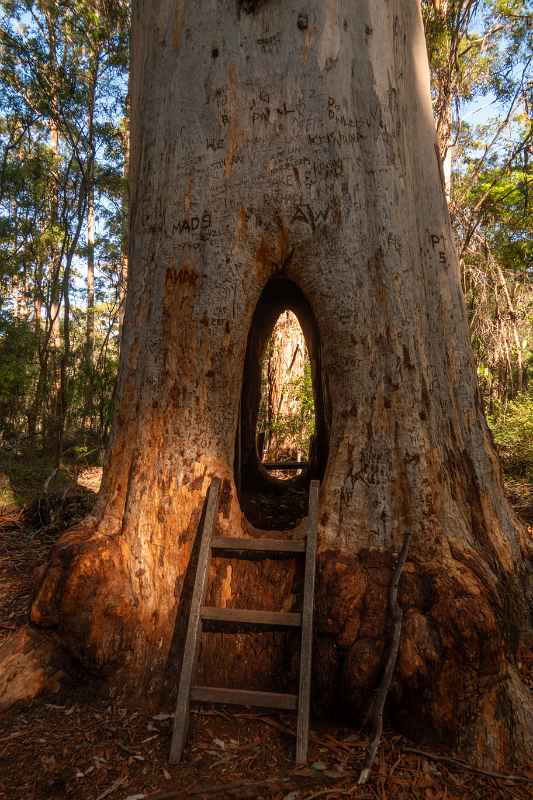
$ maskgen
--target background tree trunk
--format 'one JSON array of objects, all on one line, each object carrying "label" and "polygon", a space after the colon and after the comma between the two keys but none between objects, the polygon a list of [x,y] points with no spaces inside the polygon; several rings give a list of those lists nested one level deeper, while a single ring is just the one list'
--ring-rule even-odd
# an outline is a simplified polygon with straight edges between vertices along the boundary
[{"label": "background tree trunk", "polygon": [[129,93],[126,98],[125,113],[121,135],[124,158],[124,176],[126,180],[122,198],[122,219],[121,242],[121,261],[118,279],[119,326],[119,338],[121,335],[125,310],[125,304],[128,273],[128,265],[129,233],[128,229],[129,219],[129,188],[127,184],[127,180],[129,172],[130,152],[130,132],[129,107]]},{"label": "background tree trunk", "polygon": [[87,273],[86,277],[87,299],[86,351],[86,361],[88,370],[92,369],[94,354],[94,341],[95,327],[94,322],[95,304],[94,277],[95,231],[94,184],[90,175],[90,187],[87,194]]},{"label": "background tree trunk", "polygon": [[[218,529],[229,536],[249,531],[235,491],[234,466],[247,341],[256,305],[268,281],[282,276],[301,290],[314,314],[318,333],[309,357],[319,368],[329,452],[321,491],[314,679],[315,709],[361,721],[379,677],[388,632],[387,595],[394,562],[408,527],[414,533],[399,598],[406,617],[390,712],[398,726],[416,736],[451,742],[494,766],[525,758],[532,745],[531,709],[513,663],[525,616],[524,561],[526,539],[503,496],[499,464],[483,416],[473,368],[459,275],[436,153],[425,45],[419,3],[402,0],[308,0],[305,11],[293,0],[267,0],[255,4],[138,0],[134,3],[129,283],[113,439],[96,515],[65,535],[55,550],[32,609],[33,622],[55,628],[64,644],[87,666],[112,672],[117,683],[150,691],[159,685],[168,665],[174,686],[193,574],[195,536],[211,476],[224,479]],[[217,684],[264,686],[265,674],[289,684],[294,673],[293,646],[285,634],[227,637],[207,633],[203,645],[203,678]],[[270,563],[214,562],[211,595],[221,605],[290,608],[299,590],[299,576]]]},{"label": "background tree trunk", "polygon": [[85,401],[87,417],[91,415],[92,397],[94,386],[93,378],[95,333],[95,291],[94,287],[95,269],[95,165],[96,161],[94,129],[96,105],[96,93],[99,74],[99,67],[100,53],[96,46],[90,56],[90,64],[88,73],[87,144],[87,153],[85,169],[86,173],[87,208],[87,269],[86,278],[87,300],[87,316],[85,350],[85,356],[87,375],[87,396]]},{"label": "background tree trunk", "polygon": [[291,382],[304,376],[305,353],[306,347],[304,335],[295,316],[289,312],[285,312],[278,320],[274,328],[269,344],[269,351],[263,368],[264,394],[263,400],[268,435],[265,439],[263,457],[265,461],[275,461],[307,458],[308,453],[296,452],[297,446],[292,435],[285,431],[272,431],[272,427],[279,416],[287,418],[297,417],[299,413],[298,403],[290,394]]}]

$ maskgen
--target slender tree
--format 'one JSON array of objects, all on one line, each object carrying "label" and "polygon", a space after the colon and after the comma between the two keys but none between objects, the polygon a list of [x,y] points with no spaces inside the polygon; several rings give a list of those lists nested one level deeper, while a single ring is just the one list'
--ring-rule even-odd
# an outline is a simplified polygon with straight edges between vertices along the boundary
[{"label": "slender tree", "polygon": [[[33,319],[38,366],[28,393],[18,398],[22,418],[27,415],[29,436],[34,442],[39,432],[45,446],[54,449],[60,462],[65,427],[70,416],[73,429],[83,428],[92,411],[92,398],[102,389],[108,403],[113,381],[114,360],[96,376],[95,367],[100,358],[99,346],[109,355],[108,342],[116,337],[107,331],[107,321],[99,320],[98,299],[108,299],[115,288],[118,261],[112,250],[120,239],[120,223],[113,218],[122,214],[113,210],[123,193],[121,139],[121,115],[126,85],[128,4],[116,2],[112,16],[90,3],[51,3],[46,0],[1,0],[0,33],[4,57],[0,75],[1,102],[10,134],[2,139],[2,185],[0,201],[11,206],[7,239],[11,253],[8,269],[16,294],[12,308],[21,308],[21,286],[33,301]],[[87,257],[87,309],[80,315],[73,286],[76,265],[75,256]],[[106,270],[107,289],[98,298],[95,264],[98,247]],[[97,227],[106,241],[105,249],[96,239]],[[78,319],[86,330],[78,336]],[[81,243],[87,238],[86,253],[81,253]],[[17,147],[21,156],[20,165],[14,156]],[[79,404],[72,415],[72,402]],[[114,317],[119,315],[116,301]]]}]

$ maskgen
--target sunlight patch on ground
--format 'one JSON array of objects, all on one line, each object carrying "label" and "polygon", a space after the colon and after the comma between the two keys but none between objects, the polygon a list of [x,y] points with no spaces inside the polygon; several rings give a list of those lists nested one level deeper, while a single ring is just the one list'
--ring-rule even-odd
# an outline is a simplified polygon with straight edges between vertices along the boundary
[{"label": "sunlight patch on ground", "polygon": [[77,484],[82,487],[97,494],[100,488],[103,471],[101,467],[91,467],[80,472],[77,478]]}]

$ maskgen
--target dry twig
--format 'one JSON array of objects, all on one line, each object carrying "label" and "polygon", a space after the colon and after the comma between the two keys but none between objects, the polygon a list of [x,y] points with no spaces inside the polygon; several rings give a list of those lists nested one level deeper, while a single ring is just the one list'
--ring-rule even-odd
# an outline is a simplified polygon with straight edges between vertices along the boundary
[{"label": "dry twig", "polygon": [[484,770],[468,763],[450,756],[439,755],[428,752],[407,746],[402,746],[402,751],[419,755],[430,760],[438,761],[450,764],[477,774],[497,780],[502,780],[518,782],[526,784],[533,785],[533,779],[526,776],[513,774],[508,774]]},{"label": "dry twig", "polygon": [[379,746],[383,729],[383,711],[396,664],[399,648],[403,617],[403,612],[397,601],[398,589],[401,576],[406,559],[413,531],[408,530],[391,584],[389,599],[389,604],[394,624],[391,645],[386,666],[382,676],[374,706],[372,737],[368,750],[367,760],[359,778],[359,784],[365,784],[370,774]]}]

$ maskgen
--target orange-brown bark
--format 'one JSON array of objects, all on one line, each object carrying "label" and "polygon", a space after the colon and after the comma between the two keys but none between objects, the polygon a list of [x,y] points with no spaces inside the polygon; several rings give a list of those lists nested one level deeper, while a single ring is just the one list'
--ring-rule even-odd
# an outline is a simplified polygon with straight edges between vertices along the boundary
[{"label": "orange-brown bark", "polygon": [[[321,478],[314,686],[315,709],[361,721],[382,666],[389,630],[387,599],[394,559],[408,527],[414,532],[399,599],[406,615],[390,710],[398,726],[418,736],[452,742],[495,767],[525,758],[533,744],[531,706],[516,673],[516,651],[526,618],[525,560],[528,544],[503,495],[500,470],[480,404],[445,197],[440,183],[419,4],[396,0],[365,0],[354,7],[336,0],[310,0],[306,27],[295,2],[264,2],[254,14],[238,16],[232,4],[184,4],[175,30],[175,2],[136,2],[134,14],[132,100],[132,181],[129,283],[114,433],[97,512],[83,527],[66,535],[55,549],[32,608],[33,623],[51,627],[77,659],[129,691],[154,690],[180,657],[194,566],[195,538],[206,492],[213,474],[224,480],[217,532],[228,535],[255,535],[243,517],[237,489],[235,455],[243,452],[261,488],[256,452],[237,447],[242,403],[253,424],[256,389],[242,386],[255,373],[246,354],[269,333],[265,308],[262,327],[252,329],[256,307],[281,277],[300,312],[313,366],[321,444],[314,468]],[[295,668],[289,635],[231,637],[208,633],[203,644],[203,677],[213,683],[259,686],[265,678],[290,683]],[[235,561],[213,564],[211,598],[219,604],[290,608],[298,600],[299,574],[274,562],[244,566]]]}]

